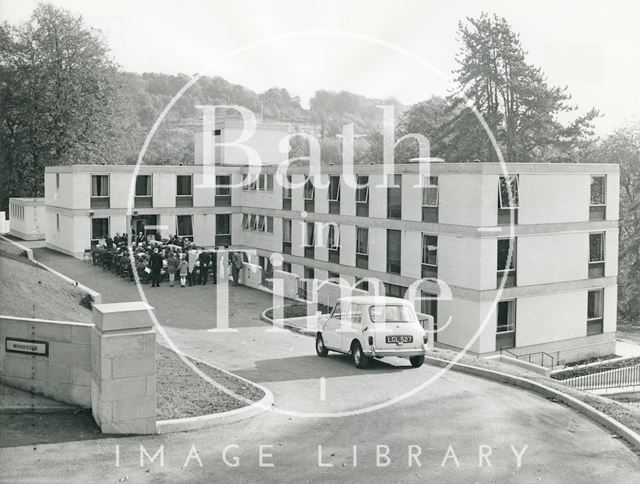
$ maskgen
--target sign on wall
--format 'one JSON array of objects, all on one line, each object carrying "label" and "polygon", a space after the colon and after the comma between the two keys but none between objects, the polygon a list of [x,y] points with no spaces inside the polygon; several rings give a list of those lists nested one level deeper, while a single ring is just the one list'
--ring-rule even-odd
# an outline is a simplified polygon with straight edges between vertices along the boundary
[{"label": "sign on wall", "polygon": [[5,343],[5,348],[7,352],[19,353],[43,356],[48,356],[49,351],[48,342],[42,341],[18,339],[19,338],[6,338]]}]

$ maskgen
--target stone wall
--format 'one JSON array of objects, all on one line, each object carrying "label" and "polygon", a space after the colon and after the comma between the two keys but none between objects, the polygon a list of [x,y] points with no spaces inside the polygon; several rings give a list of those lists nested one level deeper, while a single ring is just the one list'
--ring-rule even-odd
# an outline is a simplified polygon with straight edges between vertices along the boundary
[{"label": "stone wall", "polygon": [[[91,407],[91,338],[92,324],[0,316],[0,380],[12,386],[61,401],[85,407]],[[6,339],[13,340],[43,341],[48,343],[48,355],[44,356],[6,351]]]}]

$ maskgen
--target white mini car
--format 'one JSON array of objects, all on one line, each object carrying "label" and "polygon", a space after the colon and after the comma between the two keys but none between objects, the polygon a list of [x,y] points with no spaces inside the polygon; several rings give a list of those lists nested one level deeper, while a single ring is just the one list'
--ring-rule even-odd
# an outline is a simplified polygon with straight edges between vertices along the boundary
[{"label": "white mini car", "polygon": [[408,357],[412,366],[417,368],[423,364],[426,352],[427,335],[420,323],[414,309],[409,301],[400,298],[371,296],[356,296],[339,299],[329,318],[316,334],[316,355],[323,357],[327,355],[329,350],[351,355],[353,363],[357,368],[367,368],[372,358],[380,358],[388,356]]}]

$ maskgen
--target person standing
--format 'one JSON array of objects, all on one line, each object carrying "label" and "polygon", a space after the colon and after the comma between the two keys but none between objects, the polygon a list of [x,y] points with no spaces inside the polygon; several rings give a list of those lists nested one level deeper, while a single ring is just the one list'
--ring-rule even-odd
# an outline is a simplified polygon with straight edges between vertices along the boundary
[{"label": "person standing", "polygon": [[208,272],[210,261],[210,255],[206,251],[202,251],[199,255],[200,269],[199,278],[199,285],[206,285],[208,277]]},{"label": "person standing", "polygon": [[184,257],[183,255],[179,264],[178,267],[180,278],[181,287],[183,288],[185,287],[187,275],[189,274],[189,264]]},{"label": "person standing", "polygon": [[151,271],[151,275],[152,287],[160,287],[160,276],[163,265],[163,260],[158,250],[158,248],[154,248],[150,258],[150,262],[149,266]]},{"label": "person standing", "polygon": [[179,263],[173,252],[170,252],[167,261],[167,267],[166,269],[169,276],[169,282],[170,288],[174,286],[175,275],[178,269],[178,265]]},{"label": "person standing", "polygon": [[233,252],[231,256],[231,262],[232,276],[235,286],[239,285],[238,284],[240,270],[242,269],[243,265],[242,256],[237,252]]}]

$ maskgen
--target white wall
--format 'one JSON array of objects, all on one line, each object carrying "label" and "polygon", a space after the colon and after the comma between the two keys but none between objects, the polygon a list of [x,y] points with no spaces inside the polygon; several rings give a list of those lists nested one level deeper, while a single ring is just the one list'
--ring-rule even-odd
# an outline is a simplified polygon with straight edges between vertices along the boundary
[{"label": "white wall", "polygon": [[526,174],[520,175],[519,184],[519,192],[520,206],[518,224],[540,224],[585,221],[589,221],[590,185],[591,178],[590,174],[564,174]]}]

